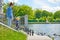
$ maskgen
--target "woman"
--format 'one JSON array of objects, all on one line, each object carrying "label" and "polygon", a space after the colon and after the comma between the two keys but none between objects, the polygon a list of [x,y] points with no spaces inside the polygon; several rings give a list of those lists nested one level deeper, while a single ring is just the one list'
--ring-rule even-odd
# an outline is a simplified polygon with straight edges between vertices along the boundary
[{"label": "woman", "polygon": [[12,10],[13,4],[14,3],[10,2],[9,7],[7,9],[7,14],[6,12],[8,22],[8,26],[11,26],[13,18],[13,14]]}]

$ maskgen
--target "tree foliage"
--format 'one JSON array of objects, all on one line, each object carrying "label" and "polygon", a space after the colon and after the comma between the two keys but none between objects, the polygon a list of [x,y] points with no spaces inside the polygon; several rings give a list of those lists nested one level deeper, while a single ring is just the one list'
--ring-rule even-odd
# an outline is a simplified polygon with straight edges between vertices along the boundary
[{"label": "tree foliage", "polygon": [[42,17],[47,17],[53,15],[51,13],[45,10],[43,10],[42,15]]},{"label": "tree foliage", "polygon": [[36,9],[35,13],[35,17],[39,19],[39,17],[40,19],[42,15],[42,11],[38,9]]},{"label": "tree foliage", "polygon": [[55,19],[58,18],[60,19],[60,9],[58,12],[57,10],[54,14],[54,17]]}]

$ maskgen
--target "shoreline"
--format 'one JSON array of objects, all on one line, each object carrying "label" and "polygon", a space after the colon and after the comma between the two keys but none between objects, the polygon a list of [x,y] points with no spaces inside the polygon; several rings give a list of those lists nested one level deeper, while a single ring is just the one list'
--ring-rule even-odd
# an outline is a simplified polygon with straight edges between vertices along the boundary
[{"label": "shoreline", "polygon": [[28,24],[60,24],[60,22],[48,22],[50,23],[42,22],[28,22]]}]

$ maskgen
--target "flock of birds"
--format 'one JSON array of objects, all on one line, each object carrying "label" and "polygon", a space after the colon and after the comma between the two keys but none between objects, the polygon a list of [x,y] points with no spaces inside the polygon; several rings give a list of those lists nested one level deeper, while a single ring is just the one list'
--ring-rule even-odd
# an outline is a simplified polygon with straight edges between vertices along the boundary
[{"label": "flock of birds", "polygon": [[[47,33],[37,33],[37,35],[41,35],[42,36],[46,35],[46,36],[50,37],[52,36],[45,34]],[[55,33],[53,34],[52,35],[56,37],[57,36],[59,36],[60,38],[60,35],[59,35]]]}]

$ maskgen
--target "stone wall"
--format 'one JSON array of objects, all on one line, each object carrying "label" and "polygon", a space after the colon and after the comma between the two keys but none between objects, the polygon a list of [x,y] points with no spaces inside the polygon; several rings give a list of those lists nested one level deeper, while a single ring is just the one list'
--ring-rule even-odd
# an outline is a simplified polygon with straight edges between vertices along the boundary
[{"label": "stone wall", "polygon": [[4,17],[3,16],[3,0],[0,0],[0,18]]},{"label": "stone wall", "polygon": [[3,1],[4,0],[0,0],[0,14],[4,13],[3,12],[3,7],[2,9]]}]

